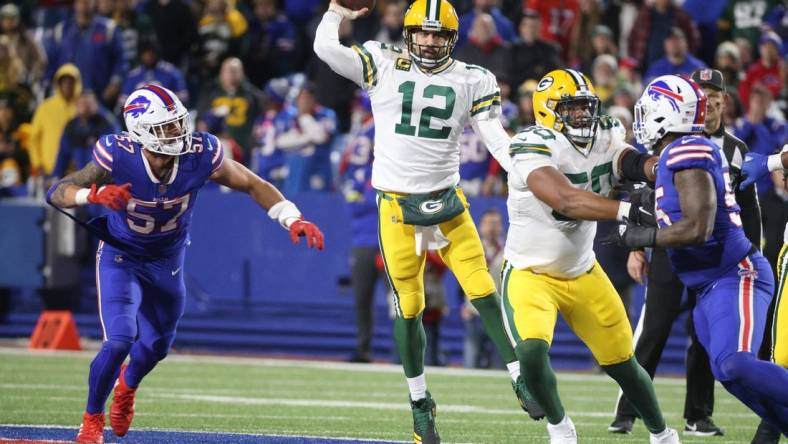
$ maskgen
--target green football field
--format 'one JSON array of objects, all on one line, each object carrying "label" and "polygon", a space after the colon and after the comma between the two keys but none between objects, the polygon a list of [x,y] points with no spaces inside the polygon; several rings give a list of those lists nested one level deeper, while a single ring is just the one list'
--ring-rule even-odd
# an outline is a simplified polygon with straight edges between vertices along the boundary
[{"label": "green football field", "polygon": [[[202,432],[222,432],[403,441],[411,438],[412,426],[405,381],[399,367],[381,364],[374,365],[209,356],[171,355],[145,379],[138,392],[133,430],[182,430]],[[501,371],[471,371],[459,369],[431,368],[427,370],[428,384],[438,406],[438,427],[444,443],[547,443],[545,421],[533,422],[519,409],[509,383],[508,375]],[[85,403],[87,372],[92,353],[32,352],[22,349],[2,348],[0,352],[0,425],[50,425],[57,428],[78,426]],[[611,435],[605,430],[611,420],[617,388],[611,379],[595,374],[563,373],[558,376],[561,395],[567,410],[577,427],[581,442],[616,443],[648,443],[648,435],[641,423],[637,422],[633,435]],[[731,443],[748,443],[758,422],[757,417],[718,386],[714,420],[727,431],[724,437],[700,438],[682,438],[682,442]],[[683,379],[659,378],[656,383],[659,399],[669,425],[678,429],[683,427],[681,416],[684,399]]]}]

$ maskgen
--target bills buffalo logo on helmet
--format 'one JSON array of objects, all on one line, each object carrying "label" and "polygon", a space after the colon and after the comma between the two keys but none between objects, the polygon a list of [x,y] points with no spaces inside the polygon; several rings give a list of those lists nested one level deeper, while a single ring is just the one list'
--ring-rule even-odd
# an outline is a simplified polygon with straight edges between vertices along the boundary
[{"label": "bills buffalo logo on helmet", "polygon": [[649,96],[652,100],[656,101],[662,98],[667,100],[671,105],[675,112],[679,112],[679,102],[683,102],[684,100],[680,93],[675,92],[671,90],[669,85],[662,81],[658,81],[651,84],[648,89]]},{"label": "bills buffalo logo on helmet", "polygon": [[129,114],[133,117],[136,118],[145,113],[150,105],[151,101],[141,95],[135,99],[125,106],[123,110],[123,114]]}]

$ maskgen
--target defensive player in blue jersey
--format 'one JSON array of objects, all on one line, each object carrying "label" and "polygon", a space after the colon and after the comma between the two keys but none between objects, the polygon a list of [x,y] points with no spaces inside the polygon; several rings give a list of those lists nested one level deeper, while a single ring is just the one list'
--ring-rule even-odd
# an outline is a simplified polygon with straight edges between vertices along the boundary
[{"label": "defensive player in blue jersey", "polygon": [[697,303],[693,315],[697,336],[709,355],[713,374],[725,388],[765,420],[788,433],[788,370],[769,362],[759,361],[756,355],[763,337],[766,313],[773,295],[774,277],[767,260],[747,239],[741,227],[739,211],[731,186],[727,162],[719,147],[702,135],[707,100],[698,86],[688,78],[670,75],[658,77],[649,84],[636,105],[633,129],[638,142],[650,147],[660,156],[655,189],[656,206],[655,211],[659,228],[623,225],[617,235],[620,244],[633,248],[658,246],[666,247],[677,275],[687,287],[697,292]]},{"label": "defensive player in blue jersey", "polygon": [[[295,204],[285,199],[277,189],[231,159],[225,158],[221,142],[211,134],[191,131],[188,111],[171,91],[155,85],[146,85],[129,96],[122,111],[128,132],[102,136],[94,147],[92,161],[82,169],[66,177],[53,186],[47,194],[48,201],[57,207],[66,208],[89,204],[103,205],[113,210],[109,215],[89,222],[90,228],[102,238],[96,254],[96,275],[99,309],[104,341],[90,368],[87,406],[77,439],[78,443],[103,443],[104,405],[115,383],[115,392],[110,410],[110,423],[116,435],[125,436],[133,417],[135,392],[141,381],[167,354],[173,341],[177,324],[184,311],[186,293],[183,278],[184,252],[188,242],[191,213],[201,187],[209,180],[247,194],[287,230],[295,244],[304,235],[309,247],[323,249],[323,235],[315,225],[303,219]],[[130,359],[128,366],[121,366],[128,355]]]}]

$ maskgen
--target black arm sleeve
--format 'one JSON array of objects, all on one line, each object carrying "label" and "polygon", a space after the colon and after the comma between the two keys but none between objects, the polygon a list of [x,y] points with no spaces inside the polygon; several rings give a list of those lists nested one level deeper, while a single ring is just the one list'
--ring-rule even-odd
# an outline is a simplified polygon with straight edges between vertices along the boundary
[{"label": "black arm sleeve", "polygon": [[735,196],[737,202],[741,209],[741,215],[743,228],[747,237],[755,247],[760,248],[761,240],[761,218],[760,209],[755,186],[751,186],[744,190],[737,189]]},{"label": "black arm sleeve", "polygon": [[647,182],[651,183],[644,170],[645,163],[653,156],[631,149],[623,153],[620,162],[621,174],[623,178],[638,182]]}]

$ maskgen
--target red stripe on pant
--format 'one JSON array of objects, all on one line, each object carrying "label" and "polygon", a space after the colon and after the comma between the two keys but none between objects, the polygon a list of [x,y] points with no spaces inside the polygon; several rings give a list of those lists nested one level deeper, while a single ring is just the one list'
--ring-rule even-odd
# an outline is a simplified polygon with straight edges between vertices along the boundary
[{"label": "red stripe on pant", "polygon": [[744,273],[740,285],[740,327],[740,340],[739,351],[746,352],[751,352],[750,348],[752,324],[753,324],[752,315],[752,292],[753,278],[752,273],[754,273],[751,261],[746,257],[740,262],[739,266]]}]

